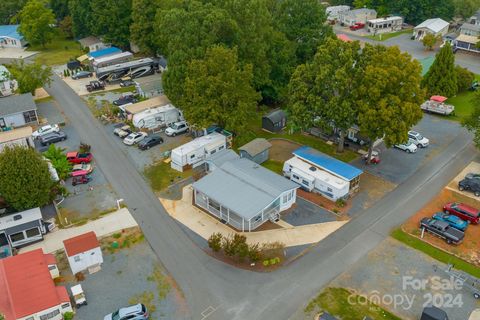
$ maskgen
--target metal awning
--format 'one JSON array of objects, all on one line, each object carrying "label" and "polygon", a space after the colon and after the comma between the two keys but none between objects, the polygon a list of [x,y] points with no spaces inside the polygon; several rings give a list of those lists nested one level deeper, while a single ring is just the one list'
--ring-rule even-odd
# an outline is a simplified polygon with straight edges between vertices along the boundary
[{"label": "metal awning", "polygon": [[86,54],[81,56],[76,59],[77,61],[82,62],[88,59],[88,55]]}]

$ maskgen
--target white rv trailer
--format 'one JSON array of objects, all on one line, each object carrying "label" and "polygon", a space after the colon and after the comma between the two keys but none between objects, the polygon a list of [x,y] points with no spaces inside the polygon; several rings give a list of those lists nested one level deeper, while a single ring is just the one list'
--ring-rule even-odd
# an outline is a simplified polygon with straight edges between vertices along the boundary
[{"label": "white rv trailer", "polygon": [[187,166],[196,167],[204,163],[204,160],[209,158],[209,157],[217,152],[227,148],[227,137],[214,131],[213,133],[197,138],[172,150],[171,155],[171,167],[176,170],[182,172]]},{"label": "white rv trailer", "polygon": [[93,58],[92,65],[95,71],[99,68],[100,68],[120,63],[129,61],[133,58],[133,54],[131,52],[125,51],[127,52],[123,52],[107,56],[102,56],[97,58]]},{"label": "white rv trailer", "polygon": [[330,6],[326,8],[326,12],[327,20],[335,20],[339,19],[339,13],[348,11],[350,10],[350,6],[346,5],[340,5],[336,6]]},{"label": "white rv trailer", "polygon": [[8,243],[14,248],[22,247],[28,244],[42,240],[44,235],[49,231],[42,218],[40,208],[34,208],[28,210],[0,217],[0,238],[7,239]]},{"label": "white rv trailer", "polygon": [[306,191],[318,193],[333,201],[342,198],[348,197],[349,191],[349,182],[345,181],[326,171],[320,169],[296,157],[293,157],[284,163],[283,172],[284,176],[297,183]]},{"label": "white rv trailer", "polygon": [[136,128],[140,128],[151,129],[168,126],[169,124],[183,120],[183,115],[179,109],[170,104],[159,107],[145,110],[141,112],[134,115],[132,119],[133,124]]}]

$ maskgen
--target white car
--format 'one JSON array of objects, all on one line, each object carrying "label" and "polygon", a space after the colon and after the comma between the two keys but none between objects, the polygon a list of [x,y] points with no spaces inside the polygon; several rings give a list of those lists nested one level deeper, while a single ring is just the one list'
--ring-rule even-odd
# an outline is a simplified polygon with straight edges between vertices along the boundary
[{"label": "white car", "polygon": [[41,127],[32,133],[33,138],[36,139],[47,134],[60,131],[58,124],[54,124],[52,125],[46,125]]},{"label": "white car", "polygon": [[147,137],[147,133],[143,132],[134,132],[130,134],[123,140],[124,144],[129,145],[133,145],[141,141],[146,137]]},{"label": "white car", "polygon": [[179,134],[185,133],[189,131],[189,126],[187,122],[185,121],[181,121],[171,124],[166,128],[165,133],[168,136],[175,136]]},{"label": "white car", "polygon": [[413,141],[412,142],[416,144],[417,147],[426,148],[429,144],[429,139],[423,136],[419,133],[415,131],[409,131],[408,134],[409,139]]},{"label": "white car", "polygon": [[399,144],[393,146],[395,147],[402,150],[407,152],[408,153],[414,153],[417,151],[417,147],[414,142],[410,139],[409,138],[408,142],[400,144]]}]

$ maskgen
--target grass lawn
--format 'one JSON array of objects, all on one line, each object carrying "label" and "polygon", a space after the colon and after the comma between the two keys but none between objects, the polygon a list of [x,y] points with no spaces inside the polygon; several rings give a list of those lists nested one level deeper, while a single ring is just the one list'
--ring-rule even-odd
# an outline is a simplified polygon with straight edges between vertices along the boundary
[{"label": "grass lawn", "polygon": [[[447,100],[446,103],[450,104],[455,106],[455,115],[447,118],[452,120],[459,121],[470,115],[473,109],[474,105],[472,100],[476,92],[471,91],[467,91],[458,94],[458,95]],[[476,80],[480,81],[480,75],[476,75]]]},{"label": "grass lawn", "polygon": [[169,162],[168,164],[162,161],[160,161],[145,169],[144,173],[149,181],[152,188],[156,191],[160,191],[166,188],[173,183],[183,179],[191,175],[191,170],[186,171],[182,172],[177,171],[171,168]]},{"label": "grass lawn", "polygon": [[412,30],[410,29],[406,29],[408,30],[403,30],[396,32],[382,34],[378,34],[374,36],[372,35],[367,36],[365,37],[373,40],[382,41],[383,41],[387,40],[391,38],[399,36],[399,35],[412,33]]},{"label": "grass lawn", "polygon": [[40,52],[35,56],[37,62],[49,66],[59,65],[64,64],[73,59],[83,54],[79,43],[73,40],[66,39],[62,34],[60,34],[56,36],[55,35],[54,39],[43,48],[41,45],[31,46],[27,49],[30,51],[36,51]]},{"label": "grass lawn", "polygon": [[271,160],[267,160],[266,162],[262,163],[262,166],[278,174],[282,175],[283,167],[283,163],[279,161]]},{"label": "grass lawn", "polygon": [[480,278],[480,268],[473,265],[463,260],[445,252],[434,247],[427,243],[404,232],[400,229],[396,229],[390,234],[393,238],[415,249],[420,251],[433,258],[443,263],[449,264],[449,263],[454,265],[455,269],[461,270],[474,276],[475,277]]},{"label": "grass lawn", "polygon": [[365,303],[366,298],[360,298],[360,296],[353,294],[348,290],[343,288],[327,288],[309,303],[305,309],[305,313],[310,314],[313,312],[325,311],[334,316],[339,317],[343,320],[356,320],[363,319],[364,316],[368,316],[374,320],[378,320],[382,319],[387,320],[401,320],[400,318],[372,303]]}]

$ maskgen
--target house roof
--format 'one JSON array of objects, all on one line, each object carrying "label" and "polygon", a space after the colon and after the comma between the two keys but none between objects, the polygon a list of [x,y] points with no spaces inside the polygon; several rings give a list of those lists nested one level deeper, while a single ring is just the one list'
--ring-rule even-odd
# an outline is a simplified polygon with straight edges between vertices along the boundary
[{"label": "house roof", "polygon": [[0,260],[0,293],[0,309],[5,316],[7,320],[13,320],[27,316],[46,309],[47,309],[69,300],[65,300],[66,289],[57,289],[51,277],[46,260],[46,256],[41,249],[32,251],[13,256]]},{"label": "house roof", "polygon": [[480,32],[480,25],[468,23],[464,23],[460,28],[461,33],[463,29],[464,30],[471,30],[476,32]]},{"label": "house roof", "polygon": [[213,163],[216,167],[220,167],[221,166],[226,162],[234,160],[239,158],[239,155],[232,150],[230,149],[224,149],[220,151],[215,153],[209,157],[206,161],[210,163]]},{"label": "house roof", "polygon": [[463,42],[471,44],[475,44],[479,42],[480,41],[478,37],[474,36],[472,36],[461,34],[454,40],[458,42]]},{"label": "house roof", "polygon": [[24,94],[11,96],[0,99],[0,117],[2,117],[13,114],[18,113],[24,112],[26,111],[37,110],[37,108],[31,93],[26,93]]},{"label": "house roof", "polygon": [[19,25],[0,25],[0,38],[7,37],[22,41],[23,37],[18,31],[18,29]]},{"label": "house roof", "polygon": [[398,20],[402,20],[404,19],[400,16],[389,16],[391,17],[386,17],[378,18],[369,20],[367,21],[374,24],[378,23],[382,23],[392,21]]},{"label": "house roof", "polygon": [[32,136],[33,129],[29,126],[24,126],[26,127],[23,127],[11,130],[0,132],[0,144],[21,139],[23,138],[27,138]]},{"label": "house roof", "polygon": [[360,9],[355,9],[344,12],[343,11],[343,15],[351,17],[356,17],[354,16],[365,14],[365,15],[372,14],[376,14],[376,10],[372,9],[364,8],[358,8]]},{"label": "house roof", "polygon": [[98,38],[94,36],[89,36],[78,40],[80,44],[84,47],[86,47],[94,44],[101,43],[103,42]]},{"label": "house roof", "polygon": [[6,215],[0,217],[0,230],[4,230],[10,228],[20,225],[35,221],[38,221],[42,219],[42,214],[40,208],[37,207],[20,212],[17,212]]},{"label": "house roof", "polygon": [[436,18],[432,19],[428,19],[423,22],[415,27],[414,29],[417,29],[426,28],[430,30],[435,33],[439,32],[443,29],[449,25],[449,23],[440,18]]},{"label": "house roof", "polygon": [[266,139],[262,138],[256,138],[238,149],[246,152],[251,156],[253,157],[272,147],[271,143],[269,143]]},{"label": "house roof", "polygon": [[106,48],[92,52],[88,53],[87,55],[91,58],[97,58],[102,56],[114,54],[122,52],[121,49],[120,49],[116,47],[108,47],[110,48]]},{"label": "house roof", "polygon": [[71,257],[98,247],[100,246],[99,242],[96,236],[95,232],[91,231],[91,232],[86,233],[63,241],[64,246],[67,256]]},{"label": "house roof", "polygon": [[284,192],[290,190],[297,189],[299,185],[245,158],[238,159],[226,162],[223,165],[193,184],[193,188],[205,194],[210,198],[218,202],[223,206],[228,208],[247,220],[252,218],[278,198]]},{"label": "house roof", "polygon": [[160,95],[162,96],[157,96],[143,101],[125,106],[125,111],[131,114],[136,114],[151,108],[163,106],[169,104],[170,102],[166,95]]},{"label": "house roof", "polygon": [[343,178],[350,181],[359,176],[363,171],[351,165],[331,157],[316,150],[307,146],[303,146],[293,152],[294,155],[323,169],[333,174]]},{"label": "house roof", "polygon": [[275,110],[264,116],[262,117],[270,119],[273,123],[276,123],[280,121],[284,118],[286,117],[286,115],[284,111],[280,109],[276,110]]}]

